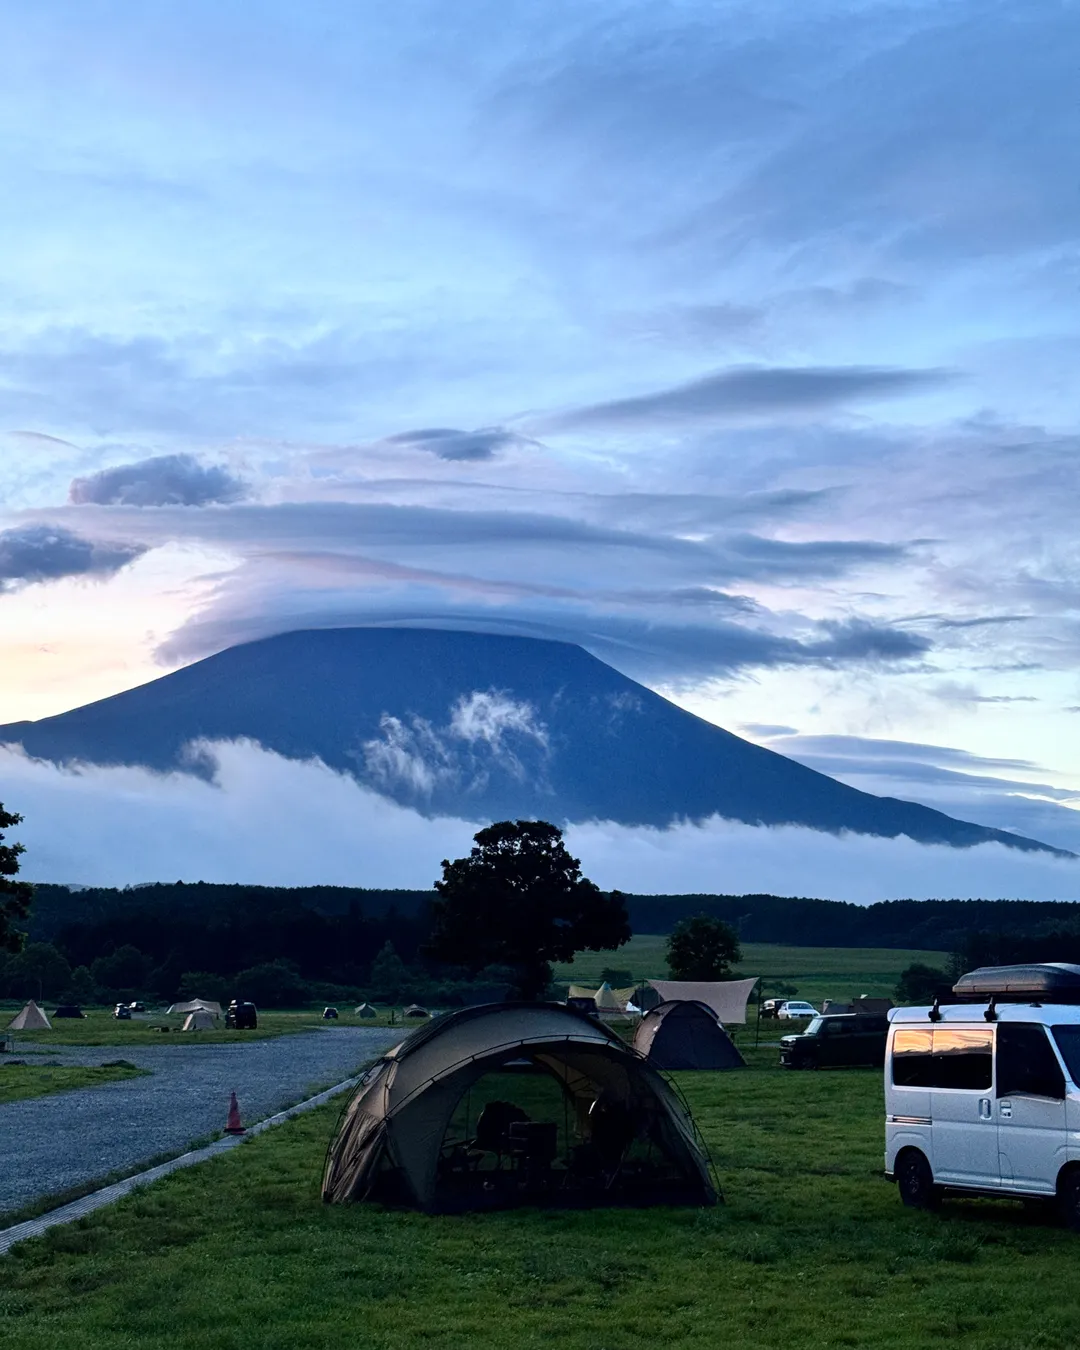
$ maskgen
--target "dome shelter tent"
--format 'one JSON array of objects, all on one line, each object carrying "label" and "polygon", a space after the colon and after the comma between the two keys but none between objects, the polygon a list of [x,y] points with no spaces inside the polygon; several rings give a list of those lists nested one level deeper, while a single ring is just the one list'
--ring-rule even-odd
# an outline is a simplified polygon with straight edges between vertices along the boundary
[{"label": "dome shelter tent", "polygon": [[373,1018],[377,1017],[377,1010],[369,1003],[365,1002],[354,1009],[354,1014],[364,1018]]},{"label": "dome shelter tent", "polygon": [[16,1031],[51,1030],[51,1024],[47,1016],[34,1000],[30,1000],[9,1024],[7,1030]]},{"label": "dome shelter tent", "polygon": [[200,999],[194,999],[187,1002],[173,1004],[167,1010],[167,1014],[189,1014],[202,1011],[210,1014],[214,1017],[219,1017],[223,1014],[220,1002]]},{"label": "dome shelter tent", "polygon": [[183,1024],[182,1030],[186,1032],[190,1031],[209,1030],[215,1029],[215,1017],[209,1012],[202,1009],[197,1009],[188,1013]]},{"label": "dome shelter tent", "polygon": [[345,1111],[327,1155],[322,1194],[326,1202],[376,1200],[440,1212],[507,1207],[521,1203],[557,1206],[712,1204],[719,1198],[691,1118],[667,1081],[603,1024],[558,1004],[484,1004],[443,1014],[416,1031],[369,1069]]},{"label": "dome shelter tent", "polygon": [[746,1062],[710,1007],[698,1001],[672,1001],[661,1004],[645,1014],[635,1030],[633,1048],[657,1069],[668,1071],[691,1070],[728,1070],[747,1066]]}]

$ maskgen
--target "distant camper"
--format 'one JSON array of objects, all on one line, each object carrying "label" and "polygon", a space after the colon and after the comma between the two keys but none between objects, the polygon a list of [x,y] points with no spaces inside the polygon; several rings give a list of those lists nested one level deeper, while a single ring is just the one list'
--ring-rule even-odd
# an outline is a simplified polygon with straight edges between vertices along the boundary
[{"label": "distant camper", "polygon": [[1069,1225],[1080,1232],[1080,965],[1053,964],[984,968],[963,977],[953,989],[954,1002],[927,1008],[898,1008],[892,1013],[885,1069],[886,1119],[886,1175],[897,1183],[905,1205],[934,1208],[944,1193],[1055,1199]]}]

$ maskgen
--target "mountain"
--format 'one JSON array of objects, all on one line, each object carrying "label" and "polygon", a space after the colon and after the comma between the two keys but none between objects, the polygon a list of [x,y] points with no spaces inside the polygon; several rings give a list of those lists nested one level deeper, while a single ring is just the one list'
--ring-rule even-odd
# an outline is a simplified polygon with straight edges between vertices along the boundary
[{"label": "mountain", "polygon": [[425,812],[481,820],[531,816],[574,822],[596,819],[656,827],[716,815],[751,824],[787,824],[961,846],[996,841],[1018,849],[1060,852],[1030,839],[965,822],[917,804],[860,792],[688,713],[571,644],[529,638],[426,629],[347,628],[295,632],[231,648],[145,685],[54,717],[0,727],[0,743],[20,743],[31,756],[62,763],[77,761],[208,773],[212,766],[189,746],[194,741],[248,738],[287,758],[317,758],[398,802]]}]

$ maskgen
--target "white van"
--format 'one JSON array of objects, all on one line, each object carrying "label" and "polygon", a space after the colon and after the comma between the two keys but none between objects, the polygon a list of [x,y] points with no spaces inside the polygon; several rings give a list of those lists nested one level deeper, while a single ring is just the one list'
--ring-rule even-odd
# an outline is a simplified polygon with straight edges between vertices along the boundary
[{"label": "white van", "polygon": [[1080,966],[1054,965],[987,968],[967,974],[953,989],[958,1001],[928,1008],[896,1008],[891,1013],[885,1065],[886,1129],[885,1175],[897,1182],[905,1205],[933,1208],[944,1192],[1056,1199],[1069,1225],[1080,1230]]}]

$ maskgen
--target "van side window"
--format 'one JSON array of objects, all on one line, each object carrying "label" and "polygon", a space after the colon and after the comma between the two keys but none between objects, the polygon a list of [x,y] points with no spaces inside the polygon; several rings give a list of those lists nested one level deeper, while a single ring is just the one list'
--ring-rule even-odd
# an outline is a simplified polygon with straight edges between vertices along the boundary
[{"label": "van side window", "polygon": [[987,1091],[992,1083],[992,1064],[993,1032],[991,1028],[962,1028],[937,1025],[933,1030],[933,1086],[940,1088]]},{"label": "van side window", "polygon": [[932,1028],[911,1028],[905,1027],[896,1029],[893,1044],[892,1073],[894,1086],[926,1088],[932,1086]]},{"label": "van side window", "polygon": [[1059,1024],[1052,1027],[1053,1037],[1064,1060],[1071,1080],[1075,1084],[1080,1084],[1080,1024]]},{"label": "van side window", "polygon": [[1065,1096],[1064,1076],[1041,1025],[1003,1022],[998,1026],[997,1053],[997,1096],[1003,1097],[1015,1094],[1025,1094],[1063,1100]]}]

